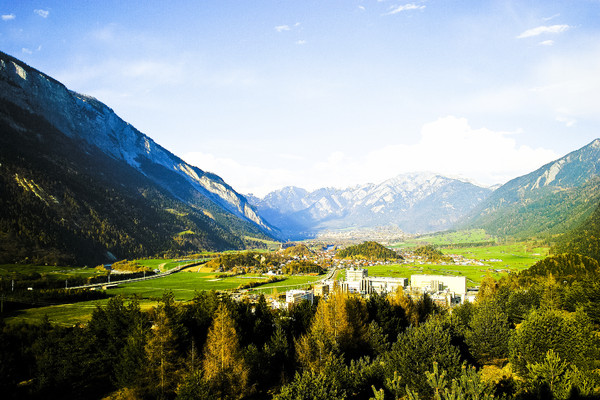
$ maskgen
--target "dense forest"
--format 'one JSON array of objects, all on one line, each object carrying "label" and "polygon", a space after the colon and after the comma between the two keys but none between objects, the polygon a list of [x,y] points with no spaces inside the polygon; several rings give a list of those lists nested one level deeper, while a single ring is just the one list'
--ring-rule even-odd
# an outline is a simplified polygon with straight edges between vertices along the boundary
[{"label": "dense forest", "polygon": [[350,246],[337,252],[337,258],[358,258],[370,260],[397,260],[402,258],[399,254],[392,250],[391,250],[376,242],[371,241],[367,241],[361,244]]},{"label": "dense forest", "polygon": [[410,296],[401,291],[386,296],[374,294],[367,298],[337,292],[312,304],[304,302],[288,310],[271,310],[262,296],[257,303],[232,301],[227,295],[200,291],[190,303],[176,303],[167,292],[156,308],[144,313],[136,301],[113,297],[105,307],[98,307],[87,325],[67,328],[49,325],[2,325],[0,336],[0,389],[6,398],[217,399],[466,399],[504,398],[527,399],[551,399],[600,398],[600,345],[598,335],[600,320],[600,281],[596,270],[586,268],[585,274],[572,273],[571,267],[556,267],[557,260],[538,264],[532,272],[508,276],[498,281],[485,277],[476,303],[466,303],[451,310],[437,306],[428,296]]},{"label": "dense forest", "polygon": [[431,245],[421,246],[416,248],[413,253],[415,257],[420,257],[428,262],[453,262],[452,258],[443,254],[440,250],[435,248],[435,246]]}]

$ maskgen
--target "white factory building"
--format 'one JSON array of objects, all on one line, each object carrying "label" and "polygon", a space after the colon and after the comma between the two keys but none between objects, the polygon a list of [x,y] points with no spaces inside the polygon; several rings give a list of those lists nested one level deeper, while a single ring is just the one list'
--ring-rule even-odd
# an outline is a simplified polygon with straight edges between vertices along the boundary
[{"label": "white factory building", "polygon": [[378,277],[369,277],[367,269],[355,268],[352,267],[346,270],[346,280],[341,285],[342,290],[351,293],[369,294],[370,293],[376,292],[380,294],[385,293],[390,293],[395,292],[398,288],[402,288],[406,287],[408,279],[404,278]]}]

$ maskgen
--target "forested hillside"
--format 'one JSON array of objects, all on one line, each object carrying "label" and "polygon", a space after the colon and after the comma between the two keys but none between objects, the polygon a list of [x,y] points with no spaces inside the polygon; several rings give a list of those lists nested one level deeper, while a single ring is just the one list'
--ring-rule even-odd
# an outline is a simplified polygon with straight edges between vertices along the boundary
[{"label": "forested hillside", "polygon": [[600,262],[600,206],[597,206],[592,214],[575,228],[561,236],[553,248],[553,252],[558,253],[572,253],[584,255],[592,258]]},{"label": "forested hillside", "polygon": [[596,140],[586,146],[563,157],[529,174],[516,178],[494,191],[491,196],[474,209],[472,213],[458,225],[467,228],[484,228],[489,235],[514,237],[524,239],[536,236],[548,238],[565,232],[579,225],[589,217],[600,201],[600,140]]},{"label": "forested hillside", "polygon": [[399,254],[376,242],[368,241],[361,244],[350,246],[337,252],[336,255],[339,258],[359,258],[371,260],[396,260],[402,258]]}]

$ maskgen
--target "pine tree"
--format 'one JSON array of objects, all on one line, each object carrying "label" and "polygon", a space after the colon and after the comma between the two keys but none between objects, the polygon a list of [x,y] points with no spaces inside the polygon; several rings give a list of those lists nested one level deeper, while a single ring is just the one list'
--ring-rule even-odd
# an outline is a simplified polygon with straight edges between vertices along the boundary
[{"label": "pine tree", "polygon": [[492,300],[487,300],[478,302],[477,308],[468,325],[468,329],[466,332],[466,342],[475,358],[480,362],[484,363],[492,361],[495,359],[502,359],[508,357],[508,344],[511,333],[511,326],[507,316],[498,303]]}]

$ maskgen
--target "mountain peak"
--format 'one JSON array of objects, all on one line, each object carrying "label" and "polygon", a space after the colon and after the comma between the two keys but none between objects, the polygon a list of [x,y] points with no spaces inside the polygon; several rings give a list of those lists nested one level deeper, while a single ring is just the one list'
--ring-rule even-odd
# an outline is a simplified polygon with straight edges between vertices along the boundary
[{"label": "mountain peak", "polygon": [[454,179],[430,172],[417,172],[402,174],[378,184],[365,184],[343,189],[325,188],[318,189],[311,192],[301,189],[287,187],[270,193],[262,200],[253,199],[257,208],[266,219],[286,233],[292,235],[294,231],[313,232],[326,229],[338,229],[350,226],[364,228],[393,225],[407,232],[426,232],[448,228],[492,191],[461,180]]}]

